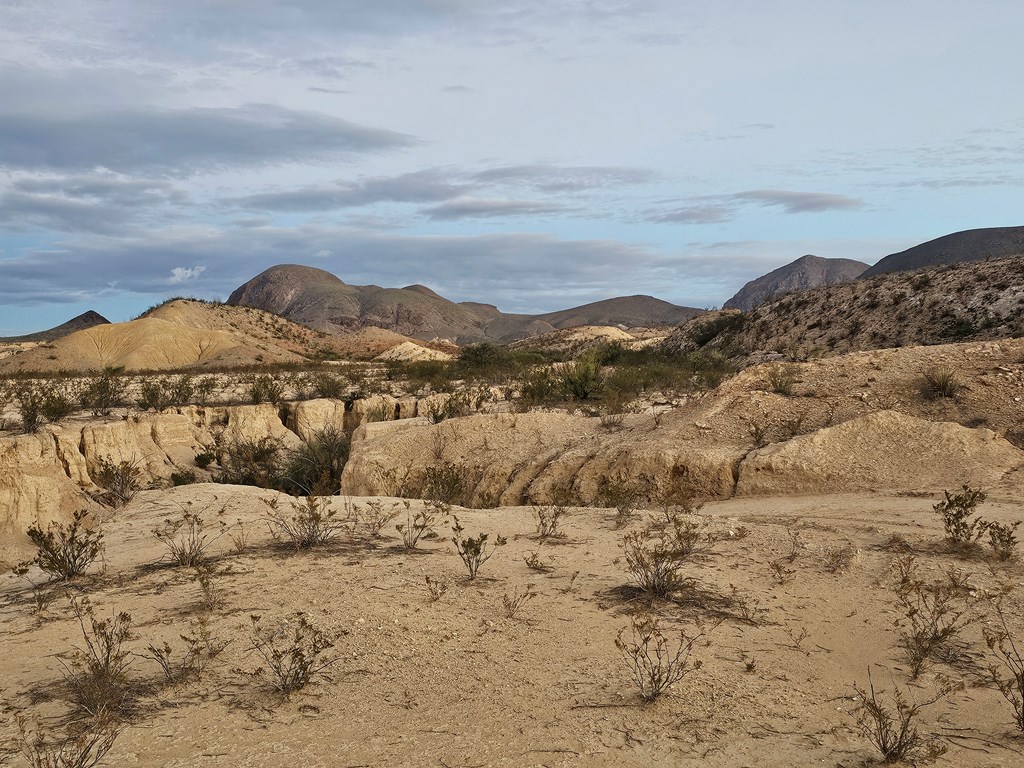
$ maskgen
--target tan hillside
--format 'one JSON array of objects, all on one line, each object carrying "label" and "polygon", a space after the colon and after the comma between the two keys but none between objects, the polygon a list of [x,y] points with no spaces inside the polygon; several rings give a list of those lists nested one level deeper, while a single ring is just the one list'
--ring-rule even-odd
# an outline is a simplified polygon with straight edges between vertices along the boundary
[{"label": "tan hillside", "polygon": [[95,326],[0,360],[0,372],[102,369],[106,367],[123,367],[128,370],[168,370],[298,362],[317,355],[329,354],[357,359],[370,359],[393,347],[408,341],[407,337],[379,328],[362,329],[344,336],[326,335],[260,310],[182,299],[165,303],[133,321]]},{"label": "tan hillside", "polygon": [[611,343],[618,343],[624,346],[636,345],[640,340],[633,334],[615,327],[586,325],[553,331],[526,339],[511,343],[509,349],[533,350],[551,353],[567,357],[575,357],[588,350],[599,348]]},{"label": "tan hillside", "polygon": [[850,351],[1024,336],[1024,256],[991,261],[949,265],[912,272],[893,272],[840,285],[824,287],[769,302],[741,316],[722,314],[696,318],[675,332],[665,343],[668,349],[691,349],[702,346],[740,352],[781,352],[792,355],[841,354]]}]

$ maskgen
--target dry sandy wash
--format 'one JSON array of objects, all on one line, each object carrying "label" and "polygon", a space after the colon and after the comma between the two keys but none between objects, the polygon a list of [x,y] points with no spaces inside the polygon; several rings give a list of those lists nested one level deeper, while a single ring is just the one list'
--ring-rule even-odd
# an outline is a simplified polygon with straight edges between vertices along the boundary
[{"label": "dry sandy wash", "polygon": [[[643,525],[643,512],[624,529],[616,529],[614,510],[574,507],[562,525],[563,537],[538,543],[531,507],[455,511],[468,531],[505,535],[508,541],[470,582],[450,540],[450,526],[438,526],[439,536],[406,553],[392,524],[375,541],[344,534],[333,545],[301,554],[275,547],[263,520],[270,491],[210,484],[142,493],[104,525],[107,548],[104,567],[68,589],[68,595],[89,595],[100,616],[123,610],[132,615],[134,651],[165,640],[180,649],[179,636],[204,615],[215,638],[230,643],[199,680],[161,687],[156,663],[135,657],[129,673],[138,693],[125,729],[102,764],[124,766],[598,766],[857,766],[871,763],[873,750],[855,729],[851,683],[866,684],[869,666],[879,688],[903,687],[915,700],[929,697],[947,676],[965,685],[919,715],[921,733],[938,736],[949,749],[940,764],[970,766],[1024,765],[1024,744],[1014,737],[1011,707],[986,680],[989,660],[981,629],[992,613],[983,594],[1022,581],[1022,566],[947,554],[932,497],[870,494],[736,499],[707,503],[699,516],[718,541],[684,568],[692,582],[674,600],[648,601],[631,587],[620,549],[624,532]],[[15,737],[15,713],[64,716],[61,661],[82,637],[63,591],[38,614],[26,583],[12,576],[0,582],[0,625],[4,634],[0,671],[0,737]],[[897,643],[892,561],[909,547],[925,581],[943,581],[954,567],[974,620],[960,634],[966,645],[953,664],[932,662],[913,684]],[[248,640],[252,613],[271,624],[300,615],[335,638],[335,665],[286,702],[248,674],[259,666]],[[668,634],[702,625],[706,635],[692,650],[697,667],[652,705],[641,702],[613,640],[633,614],[651,610]],[[208,613],[189,571],[159,564],[166,552],[151,530],[184,508],[200,510],[208,522],[244,520],[251,540],[240,554],[224,536],[211,549],[223,604]],[[978,509],[989,519],[1024,518],[1024,504],[996,495]],[[848,543],[857,551],[847,571],[829,573],[822,553]],[[536,594],[513,619],[506,617],[501,598],[531,584]],[[1006,599],[1015,632],[1024,637],[1020,591]],[[449,583],[448,591],[434,603],[424,583],[427,576]],[[550,571],[530,570],[523,560],[533,552]],[[785,562],[784,584],[772,576],[771,561]],[[343,515],[345,499],[331,501]]]}]

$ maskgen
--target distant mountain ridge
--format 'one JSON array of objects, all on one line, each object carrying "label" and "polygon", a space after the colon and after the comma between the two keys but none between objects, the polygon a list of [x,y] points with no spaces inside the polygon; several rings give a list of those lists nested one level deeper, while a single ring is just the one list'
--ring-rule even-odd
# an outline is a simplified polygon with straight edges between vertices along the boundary
[{"label": "distant mountain ridge", "polygon": [[824,258],[812,255],[806,255],[794,261],[746,283],[743,288],[723,304],[723,308],[748,311],[769,300],[780,298],[786,294],[808,290],[823,286],[848,282],[860,276],[869,265],[863,262],[847,259]]},{"label": "distant mountain ridge", "polygon": [[451,302],[421,284],[395,288],[349,285],[333,274],[317,268],[298,265],[277,265],[266,270],[237,288],[229,297],[228,304],[253,307],[280,315],[290,320],[327,333],[343,333],[369,326],[387,329],[414,338],[424,340],[447,338],[462,344],[484,341],[513,341],[577,325],[616,325],[630,327],[653,325],[677,325],[701,313],[700,309],[679,306],[648,296],[619,297],[556,312],[534,315],[503,313],[492,305],[476,302]]},{"label": "distant mountain ridge", "polygon": [[61,338],[77,331],[83,330],[100,325],[110,324],[109,320],[93,310],[89,310],[62,324],[50,329],[30,334],[20,336],[0,338],[0,342],[9,343],[36,342],[44,342],[51,341]]},{"label": "distant mountain ridge", "polygon": [[890,272],[915,270],[934,266],[1000,259],[1024,254],[1024,226],[973,229],[952,233],[884,257],[864,272],[862,277],[869,277]]}]

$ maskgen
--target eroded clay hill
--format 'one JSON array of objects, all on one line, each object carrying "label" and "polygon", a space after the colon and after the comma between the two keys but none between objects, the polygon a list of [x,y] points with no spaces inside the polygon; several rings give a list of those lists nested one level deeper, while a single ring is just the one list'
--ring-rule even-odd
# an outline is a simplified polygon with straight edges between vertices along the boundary
[{"label": "eroded clay hill", "polygon": [[97,370],[109,367],[122,367],[128,370],[172,370],[299,362],[322,354],[368,360],[402,344],[411,343],[407,337],[380,328],[367,328],[342,336],[324,334],[257,309],[183,299],[165,303],[133,321],[94,326],[0,360],[0,374],[26,371]]}]

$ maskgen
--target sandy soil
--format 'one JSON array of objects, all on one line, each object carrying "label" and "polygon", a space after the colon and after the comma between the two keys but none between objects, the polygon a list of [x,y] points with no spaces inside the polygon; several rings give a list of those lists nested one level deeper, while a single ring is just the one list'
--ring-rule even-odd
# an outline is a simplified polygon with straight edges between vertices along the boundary
[{"label": "sandy soil", "polygon": [[[225,604],[208,615],[212,633],[230,644],[199,681],[161,687],[155,663],[136,657],[129,671],[139,690],[132,717],[103,764],[123,766],[681,766],[856,766],[871,761],[872,749],[854,729],[852,683],[866,684],[869,665],[879,687],[908,686],[907,666],[897,647],[889,539],[898,532],[911,544],[925,579],[942,580],[950,566],[964,571],[978,621],[962,632],[972,652],[955,667],[934,663],[908,688],[912,697],[925,699],[944,675],[964,682],[967,687],[921,713],[921,731],[941,737],[950,749],[939,764],[970,766],[1024,765],[1024,744],[1014,738],[1009,704],[984,682],[983,591],[1022,583],[1021,565],[954,557],[944,551],[933,498],[865,495],[737,500],[709,503],[702,513],[720,541],[686,568],[694,582],[674,600],[650,603],[630,587],[612,510],[574,509],[563,525],[565,537],[539,545],[531,509],[455,510],[469,532],[502,533],[509,540],[470,582],[444,528],[414,552],[404,552],[392,525],[372,544],[345,536],[329,548],[300,554],[274,547],[262,519],[264,491],[226,486],[202,485],[144,493],[105,523],[106,568],[72,586],[72,594],[88,594],[100,613],[128,611],[134,620],[133,650],[165,639],[173,645],[203,613],[199,588],[185,571],[156,564],[166,552],[150,531],[190,502],[211,522],[222,507],[226,521],[246,520],[251,546],[239,555],[225,536],[211,547]],[[60,660],[82,637],[63,593],[37,615],[26,583],[12,576],[0,578],[0,742],[13,737],[15,712],[56,719],[65,715]],[[251,613],[272,624],[300,613],[336,638],[331,670],[286,702],[247,674],[259,665],[247,642]],[[701,664],[656,703],[644,705],[633,688],[613,639],[643,609],[658,615],[666,632],[703,625],[706,634],[692,654]],[[822,548],[848,542],[858,551],[849,571],[833,574],[823,568]],[[1024,517],[1024,504],[993,498],[979,511],[1004,521]],[[532,583],[536,595],[513,619],[505,616],[501,598]],[[793,552],[793,535],[800,537],[789,582],[778,584],[768,564]],[[424,577],[447,581],[451,589],[431,603]],[[1018,636],[1024,636],[1019,593],[1008,602]],[[552,569],[545,574],[529,569],[523,561],[533,551]]]}]

